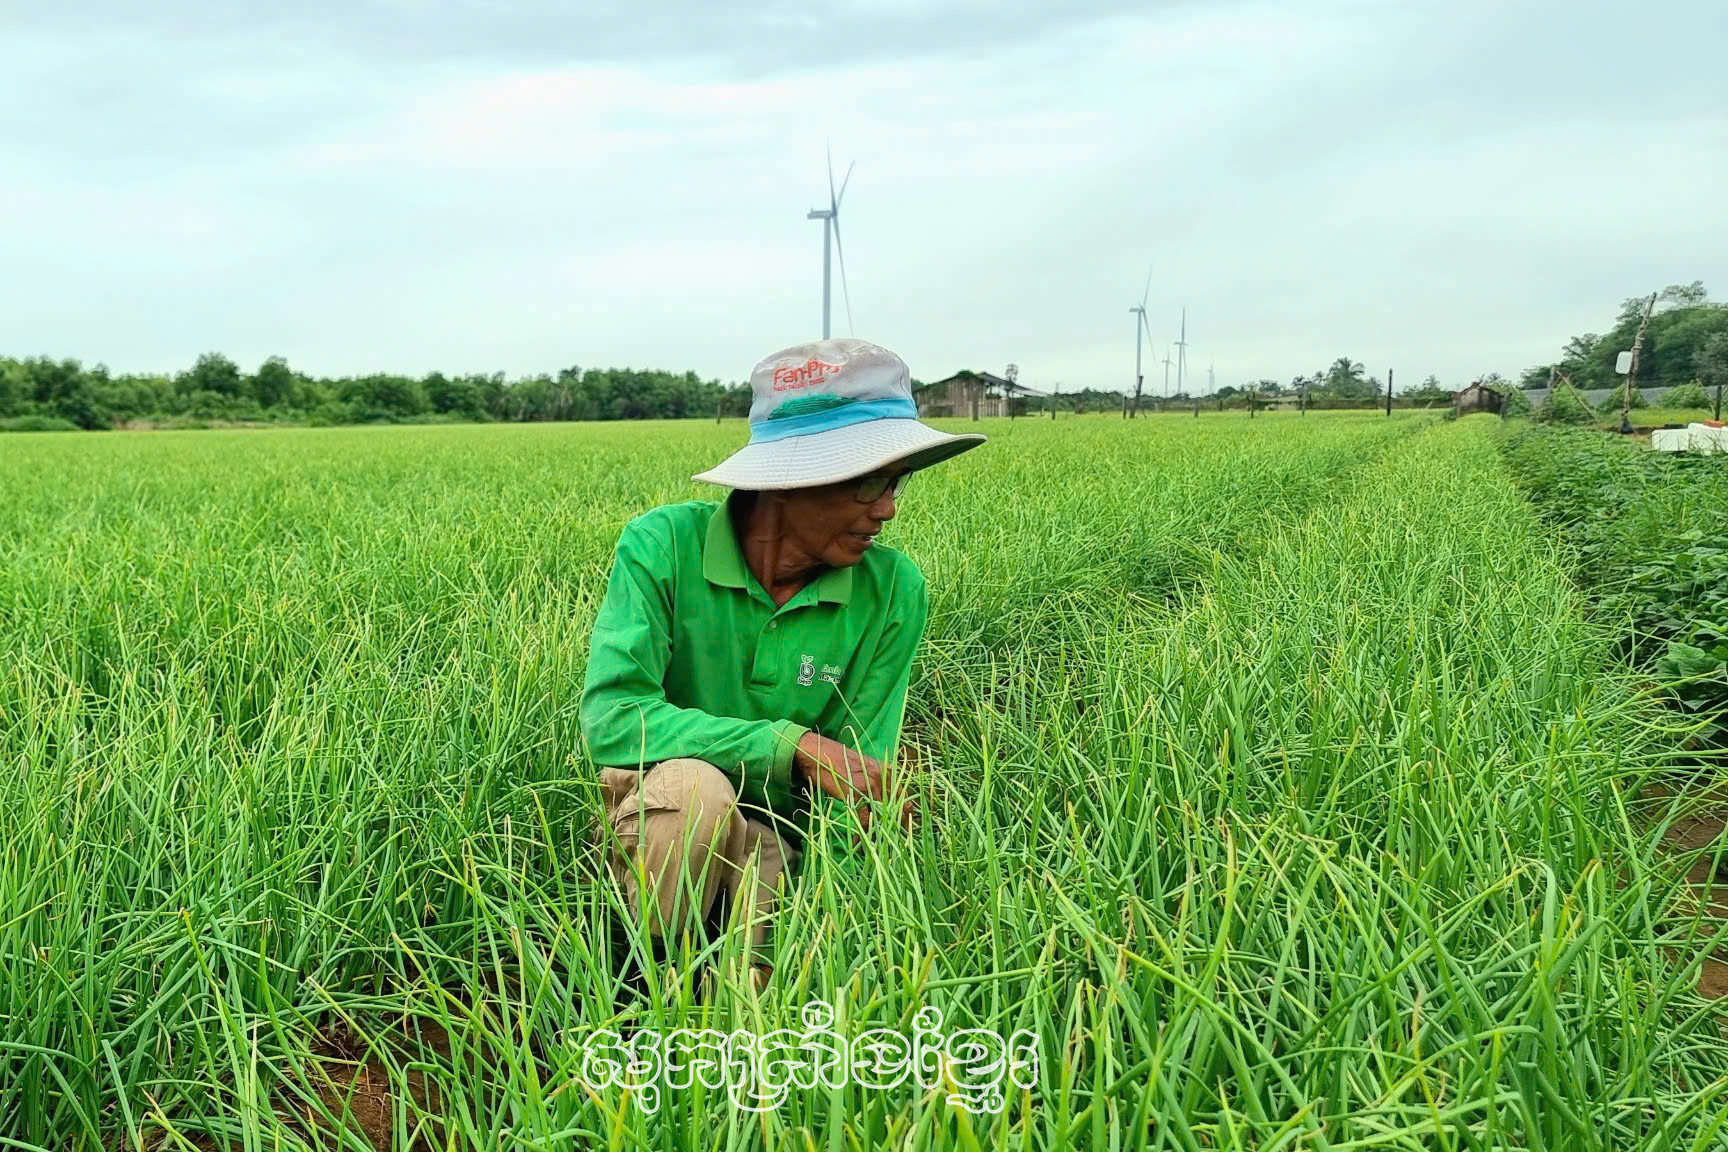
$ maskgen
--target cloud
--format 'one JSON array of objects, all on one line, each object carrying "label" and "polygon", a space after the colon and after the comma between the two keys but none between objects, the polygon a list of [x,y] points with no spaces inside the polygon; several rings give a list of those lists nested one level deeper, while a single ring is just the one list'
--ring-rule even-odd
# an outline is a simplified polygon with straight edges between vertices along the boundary
[{"label": "cloud", "polygon": [[1131,384],[1134,303],[1152,265],[1151,322],[1160,357],[1187,305],[1195,370],[1216,360],[1219,383],[1311,371],[1345,352],[1409,380],[1515,371],[1607,317],[1639,284],[1706,278],[1728,258],[1728,226],[1712,205],[1728,173],[1728,124],[1709,89],[1714,4],[1650,14],[1633,52],[1620,29],[1545,0],[1463,0],[1447,7],[1334,0],[1213,4],[751,6],[630,9],[436,4],[412,16],[388,4],[290,6],[260,13],[166,1],[76,22],[49,6],[0,18],[29,48],[0,80],[0,106],[31,110],[0,125],[17,177],[0,186],[0,213],[29,224],[0,234],[0,307],[12,320],[12,351],[102,358],[118,369],[173,368],[216,346],[248,363],[279,352],[310,371],[552,370],[570,363],[655,365],[738,379],[764,351],[812,335],[819,321],[821,227],[803,215],[827,199],[824,141],[856,169],[841,219],[856,331],[898,349],[924,378],[1015,361],[1034,386]]},{"label": "cloud", "polygon": [[254,42],[292,45],[297,51],[326,51],[376,62],[457,62],[540,67],[704,57],[752,76],[814,71],[884,58],[906,59],[984,53],[1096,20],[1149,11],[1144,0],[962,0],[843,2],[835,0],[776,0],[745,5],[686,2],[609,2],[573,4],[547,0],[508,3],[462,2],[411,4],[393,0],[308,0],[292,5],[228,3],[221,0],[169,0],[143,5],[121,0],[97,0],[75,6],[23,5],[0,14],[0,31],[46,38],[81,39],[94,27],[150,41],[175,43]]}]

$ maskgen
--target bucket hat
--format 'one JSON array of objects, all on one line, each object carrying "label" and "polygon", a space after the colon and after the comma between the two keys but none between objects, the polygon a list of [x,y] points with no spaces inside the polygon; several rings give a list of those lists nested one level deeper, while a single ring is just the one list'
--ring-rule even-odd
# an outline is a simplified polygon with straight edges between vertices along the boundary
[{"label": "bucket hat", "polygon": [[744,490],[773,490],[811,487],[857,478],[894,465],[917,471],[986,442],[982,434],[946,434],[919,421],[906,363],[894,353],[864,340],[845,338],[798,344],[764,358],[752,370],[748,444],[712,468],[692,477],[696,480]]}]

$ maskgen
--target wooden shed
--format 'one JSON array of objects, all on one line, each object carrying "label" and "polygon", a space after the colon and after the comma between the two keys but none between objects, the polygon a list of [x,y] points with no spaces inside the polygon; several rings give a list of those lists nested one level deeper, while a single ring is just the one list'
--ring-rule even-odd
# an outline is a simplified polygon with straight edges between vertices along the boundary
[{"label": "wooden shed", "polygon": [[1044,393],[992,373],[963,370],[945,379],[933,382],[920,391],[917,402],[920,416],[993,418],[1011,415],[1022,408],[1025,397],[1044,395]]},{"label": "wooden shed", "polygon": [[1458,392],[1453,393],[1453,404],[1455,415],[1462,416],[1478,412],[1500,414],[1504,412],[1506,404],[1506,396],[1494,389],[1486,386],[1479,380]]}]

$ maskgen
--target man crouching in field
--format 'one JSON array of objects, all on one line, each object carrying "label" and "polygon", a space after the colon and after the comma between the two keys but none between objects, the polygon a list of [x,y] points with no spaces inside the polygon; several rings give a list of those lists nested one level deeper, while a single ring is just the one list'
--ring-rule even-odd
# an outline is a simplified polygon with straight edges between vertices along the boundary
[{"label": "man crouching in field", "polygon": [[[891,352],[860,340],[838,339],[791,347],[761,361],[753,371],[749,443],[697,479],[733,489],[724,501],[662,505],[631,520],[619,539],[607,591],[593,628],[580,716],[591,757],[602,767],[603,801],[610,815],[609,866],[628,908],[640,909],[653,936],[674,941],[693,920],[708,920],[721,898],[750,915],[751,944],[760,952],[782,878],[796,861],[813,789],[857,808],[861,823],[886,792],[885,768],[898,747],[910,670],[928,613],[924,578],[909,557],[874,543],[908,474],[974,447],[985,437],[947,435],[918,422],[906,364]],[[757,872],[754,892],[737,892],[752,860]]]}]

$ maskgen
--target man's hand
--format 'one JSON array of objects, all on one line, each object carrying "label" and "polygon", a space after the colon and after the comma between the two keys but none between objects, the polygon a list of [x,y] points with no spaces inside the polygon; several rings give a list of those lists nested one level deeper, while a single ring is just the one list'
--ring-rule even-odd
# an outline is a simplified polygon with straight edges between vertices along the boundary
[{"label": "man's hand", "polygon": [[883,765],[879,761],[841,743],[813,732],[807,732],[800,738],[794,758],[794,765],[811,784],[827,795],[855,806],[860,826],[867,829],[870,819],[869,800],[880,800],[885,796],[886,782]]}]

